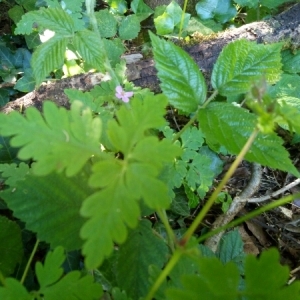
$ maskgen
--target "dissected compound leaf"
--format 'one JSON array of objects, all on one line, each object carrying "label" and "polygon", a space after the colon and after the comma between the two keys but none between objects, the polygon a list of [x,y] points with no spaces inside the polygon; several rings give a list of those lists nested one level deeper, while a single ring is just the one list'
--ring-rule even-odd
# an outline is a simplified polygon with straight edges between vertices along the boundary
[{"label": "dissected compound leaf", "polygon": [[161,87],[164,93],[168,98],[170,104],[186,113],[191,113],[196,111],[199,105],[203,104],[206,98],[206,86],[204,78],[197,65],[188,54],[178,47],[171,43],[161,39],[150,33],[153,47],[153,51],[157,70],[158,70],[158,76],[161,82]]},{"label": "dissected compound leaf", "polygon": [[40,263],[42,262],[37,262],[35,266],[35,269],[40,286],[41,289],[45,288],[46,286],[51,285],[58,281],[62,275],[63,274],[63,270],[61,266],[65,259],[65,256],[64,251],[62,247],[57,247],[53,252],[49,252],[46,257],[44,264]]},{"label": "dissected compound leaf", "polygon": [[93,282],[93,277],[89,275],[82,277],[79,271],[72,271],[61,278],[64,269],[61,266],[66,257],[62,247],[56,247],[54,251],[47,254],[44,264],[38,262],[36,265],[36,273],[40,285],[40,289],[38,293],[47,299],[76,300],[90,300],[99,299],[102,294],[102,289],[100,285]]},{"label": "dissected compound leaf", "polygon": [[[16,222],[10,220],[4,216],[0,216],[0,273],[5,276],[7,276],[13,273],[17,263],[20,263],[23,253],[23,248],[21,234],[21,230],[19,226]],[[5,297],[3,298],[0,299],[6,299]],[[1,296],[1,289],[0,294]]]},{"label": "dissected compound leaf", "polygon": [[116,276],[119,287],[127,292],[128,295],[133,299],[139,299],[144,296],[145,296],[150,287],[148,270],[149,265],[155,265],[162,268],[167,258],[168,252],[168,248],[164,241],[154,234],[151,228],[151,223],[147,220],[143,220],[139,222],[139,226],[130,232],[127,241],[120,247],[116,267]]},{"label": "dissected compound leaf", "polygon": [[164,125],[165,121],[163,117],[165,110],[166,98],[162,96],[146,97],[142,102],[138,97],[130,100],[130,107],[124,106],[116,113],[117,120],[111,120],[108,124],[108,137],[115,152],[121,152],[124,159],[118,159],[112,156],[97,162],[92,168],[93,173],[88,183],[93,187],[101,188],[101,190],[87,198],[84,202],[81,211],[82,215],[89,218],[81,231],[81,236],[87,240],[83,248],[83,252],[86,256],[86,264],[90,269],[99,266],[105,257],[113,251],[113,241],[120,244],[124,242],[127,236],[127,226],[133,229],[137,224],[140,213],[139,202],[141,198],[148,207],[157,209],[169,207],[170,202],[167,185],[158,178],[165,164],[171,163],[177,155],[180,155],[180,149],[167,140],[159,141],[157,137],[151,136],[148,130]]},{"label": "dissected compound leaf", "polygon": [[22,180],[14,182],[6,181],[11,185],[8,189],[1,191],[0,195],[5,201],[10,209],[14,210],[14,215],[26,223],[26,228],[37,233],[38,238],[49,243],[53,247],[60,245],[64,246],[68,250],[80,249],[82,242],[79,236],[80,229],[85,220],[78,214],[83,201],[88,195],[92,193],[91,189],[86,186],[87,179],[86,175],[82,174],[69,178],[61,174],[54,173],[47,176],[39,177],[28,175]]},{"label": "dissected compound leaf", "polygon": [[19,299],[26,300],[32,300],[32,295],[28,293],[26,289],[20,282],[13,278],[6,278],[3,283],[3,286],[0,286],[0,299],[11,300]]},{"label": "dissected compound leaf", "polygon": [[10,187],[15,187],[17,181],[22,180],[24,180],[27,174],[28,176],[29,172],[29,166],[23,162],[22,162],[18,165],[14,163],[10,164],[0,164],[0,172],[2,173],[2,177],[6,178],[5,180],[5,184],[8,185],[12,186]]},{"label": "dissected compound leaf", "polygon": [[32,56],[32,62],[31,62],[36,83],[38,85],[44,80],[46,76],[48,76],[50,72],[57,68],[61,68],[63,64],[64,60],[64,56],[66,49],[67,43],[68,43],[67,39],[63,36],[55,36],[43,44],[38,47]]},{"label": "dissected compound leaf", "polygon": [[102,72],[106,72],[105,68],[105,64],[106,54],[98,35],[94,32],[86,29],[76,32],[74,39],[74,45],[79,53],[86,62],[90,65]]},{"label": "dissected compound leaf", "polygon": [[68,36],[73,35],[75,27],[74,22],[71,16],[61,8],[59,7],[57,8],[42,8],[37,11],[33,11],[29,12],[22,16],[21,21],[17,25],[15,32],[15,34],[30,34],[32,31],[34,22],[38,24],[37,25],[44,29],[48,29],[52,31],[61,36]]},{"label": "dissected compound leaf", "polygon": [[238,295],[238,291],[237,291],[239,280],[239,273],[235,265],[231,263],[224,265],[216,258],[207,258],[203,257],[194,263],[198,269],[199,274],[191,275],[182,275],[181,278],[182,288],[168,288],[166,292],[167,299],[174,300],[192,300],[199,299],[199,295],[201,295],[201,300],[229,300],[236,299]]},{"label": "dissected compound leaf", "polygon": [[[238,154],[241,150],[252,133],[256,126],[256,117],[245,110],[229,104],[223,103],[212,103],[204,109],[200,110],[199,115],[199,119],[200,127],[206,135],[206,139],[209,144],[220,144],[226,147],[229,152],[233,154]],[[245,156],[247,160],[278,169],[289,172],[298,177],[299,173],[289,158],[289,154],[286,149],[282,146],[283,140],[275,134],[268,134],[268,135],[259,133],[250,149]]]},{"label": "dissected compound leaf", "polygon": [[18,149],[14,148],[9,145],[9,138],[8,138],[1,136],[0,137],[0,162],[1,164],[6,163],[11,163],[15,161],[16,162]]},{"label": "dissected compound leaf", "polygon": [[300,299],[300,282],[296,281],[290,285],[286,285],[289,278],[289,271],[287,266],[282,266],[279,262],[279,255],[277,249],[271,249],[264,252],[258,259],[251,255],[246,257],[245,266],[245,283],[246,285],[245,290],[246,300],[253,300],[262,299],[271,300],[294,299]]},{"label": "dissected compound leaf", "polygon": [[264,76],[268,82],[273,83],[279,80],[279,77],[281,73],[281,59],[280,52],[282,45],[280,44],[260,45],[241,39],[243,40],[238,40],[224,47],[213,69],[212,78],[211,80],[213,88],[218,90],[221,95],[229,96],[248,92],[254,81]]},{"label": "dissected compound leaf", "polygon": [[43,175],[48,174],[54,170],[61,172],[66,168],[66,175],[69,176],[75,175],[84,165],[91,156],[101,152],[99,148],[99,140],[101,133],[101,123],[99,118],[94,118],[91,110],[87,108],[82,110],[82,104],[76,101],[72,104],[70,112],[62,107],[58,108],[53,102],[45,102],[43,108],[43,115],[34,108],[29,108],[26,110],[25,117],[15,111],[8,115],[0,114],[0,130],[2,135],[7,136],[13,136],[10,143],[14,147],[22,147],[18,154],[19,158],[25,160],[33,158],[36,162],[33,167],[35,174]]}]

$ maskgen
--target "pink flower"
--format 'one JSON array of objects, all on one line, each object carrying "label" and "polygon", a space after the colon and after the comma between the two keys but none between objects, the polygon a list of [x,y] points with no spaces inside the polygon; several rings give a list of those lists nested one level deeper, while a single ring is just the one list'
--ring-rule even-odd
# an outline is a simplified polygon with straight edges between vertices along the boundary
[{"label": "pink flower", "polygon": [[133,96],[133,92],[125,92],[121,86],[117,86],[116,88],[116,92],[115,96],[119,99],[120,99],[124,102],[127,103],[129,102],[129,98]]}]

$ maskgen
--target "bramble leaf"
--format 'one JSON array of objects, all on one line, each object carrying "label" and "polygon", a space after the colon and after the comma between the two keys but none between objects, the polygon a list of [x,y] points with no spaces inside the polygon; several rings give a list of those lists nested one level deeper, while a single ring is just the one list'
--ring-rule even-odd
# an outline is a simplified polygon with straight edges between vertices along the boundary
[{"label": "bramble leaf", "polygon": [[0,216],[0,272],[5,276],[9,275],[13,273],[17,263],[20,263],[23,253],[23,246],[21,236],[21,230],[19,226],[16,222],[10,220],[4,216]]},{"label": "bramble leaf", "polygon": [[238,40],[224,47],[213,69],[211,82],[214,89],[217,89],[222,96],[230,96],[243,93],[248,92],[254,81],[264,76],[269,83],[274,83],[279,80],[279,77],[281,73],[281,59],[280,52],[282,45],[280,44],[260,45],[241,39],[243,40]]},{"label": "bramble leaf", "polygon": [[[204,109],[200,110],[198,120],[209,144],[220,144],[226,147],[229,152],[233,154],[238,154],[245,144],[256,126],[256,117],[243,109],[234,106],[230,104],[222,103],[212,103]],[[245,157],[249,161],[254,162],[294,174],[295,176],[299,176],[299,173],[289,158],[289,154],[282,145],[283,143],[282,139],[275,134],[269,134],[267,135],[259,133],[253,144]]]},{"label": "bramble leaf", "polygon": [[76,33],[74,37],[74,45],[79,53],[86,62],[91,65],[95,68],[102,72],[106,72],[104,65],[106,57],[106,55],[102,46],[101,42],[99,41],[99,37],[95,32],[88,30],[83,30],[76,32]]},{"label": "bramble leaf", "polygon": [[188,54],[178,47],[171,43],[157,37],[151,33],[150,33],[155,61],[156,67],[158,71],[158,76],[161,82],[161,87],[164,93],[168,98],[171,105],[187,113],[191,113],[196,111],[198,106],[204,103],[206,96],[206,86],[204,78],[197,65]]},{"label": "bramble leaf", "polygon": [[148,269],[149,265],[155,265],[162,268],[167,259],[168,251],[169,253],[167,246],[164,241],[154,234],[151,228],[151,223],[147,220],[141,220],[138,227],[130,232],[127,240],[120,248],[116,265],[116,276],[119,287],[127,292],[127,295],[134,299],[139,299],[145,295],[150,287]]},{"label": "bramble leaf", "polygon": [[45,102],[43,108],[43,116],[34,108],[29,108],[26,110],[25,117],[15,111],[8,115],[0,114],[0,131],[3,136],[13,136],[10,143],[14,147],[22,147],[18,154],[19,158],[24,160],[31,159],[37,161],[33,167],[34,174],[45,175],[55,170],[61,173],[65,168],[67,176],[73,176],[80,170],[91,156],[101,152],[99,148],[99,140],[101,132],[101,122],[99,118],[94,118],[90,109],[87,108],[81,111],[82,104],[76,101],[72,104],[70,112],[62,107],[58,108],[53,102]]},{"label": "bramble leaf", "polygon": [[37,11],[31,11],[23,15],[21,21],[17,25],[15,32],[15,34],[27,34],[27,35],[31,33],[33,28],[33,23],[36,23],[44,29],[48,29],[55,32],[57,35],[64,36],[68,36],[73,35],[75,27],[74,22],[71,16],[61,8],[42,8]]},{"label": "bramble leaf", "polygon": [[79,249],[82,245],[83,241],[80,239],[79,234],[80,229],[84,223],[84,219],[78,214],[83,201],[86,198],[93,192],[86,184],[87,176],[83,173],[79,174],[75,177],[69,178],[62,174],[55,173],[41,177],[37,177],[30,174],[23,176],[23,180],[17,180],[23,175],[17,173],[23,172],[21,168],[11,167],[10,174],[15,170],[17,174],[7,180],[6,183],[11,186],[0,193],[1,197],[7,203],[8,207],[14,211],[14,215],[26,223],[26,228],[37,233],[38,238],[49,243],[53,248],[60,245],[69,250]]},{"label": "bramble leaf", "polygon": [[63,36],[55,36],[43,44],[39,46],[33,54],[31,63],[33,70],[34,76],[36,81],[36,85],[38,85],[44,80],[46,76],[48,76],[50,72],[57,68],[61,68],[63,64],[64,60],[64,56],[66,49],[67,43],[68,43],[67,39]]},{"label": "bramble leaf", "polygon": [[244,291],[247,300],[253,300],[262,299],[271,300],[294,299],[300,299],[300,282],[296,281],[290,285],[286,285],[289,278],[289,271],[287,266],[282,266],[279,262],[279,256],[278,251],[274,249],[263,252],[259,259],[250,255],[246,257],[245,266],[245,280],[246,286]]}]

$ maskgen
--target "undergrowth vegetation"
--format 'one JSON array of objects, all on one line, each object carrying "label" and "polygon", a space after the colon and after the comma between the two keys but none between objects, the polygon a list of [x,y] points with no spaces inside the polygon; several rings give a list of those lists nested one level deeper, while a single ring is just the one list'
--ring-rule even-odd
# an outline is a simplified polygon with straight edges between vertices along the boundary
[{"label": "undergrowth vegetation", "polygon": [[[9,49],[5,40],[0,41],[2,81],[14,80],[15,89],[26,92],[41,84],[50,75],[59,78],[93,70],[107,75],[106,79],[89,91],[66,89],[71,105],[69,110],[46,100],[41,112],[31,106],[23,112],[0,113],[1,155],[0,173],[2,178],[0,229],[0,299],[102,299],[165,299],[300,299],[300,284],[298,280],[288,286],[289,268],[280,265],[278,252],[274,249],[263,252],[259,258],[245,254],[240,234],[234,229],[226,233],[215,252],[202,244],[205,239],[223,230],[232,228],[247,219],[264,211],[292,201],[297,195],[287,196],[211,232],[199,231],[199,226],[213,204],[224,196],[223,188],[242,159],[298,176],[299,172],[292,162],[280,136],[275,131],[278,126],[290,131],[295,144],[299,142],[300,128],[299,51],[288,49],[284,43],[258,44],[242,39],[229,44],[223,49],[214,66],[210,83],[213,89],[209,91],[203,75],[194,61],[181,48],[149,31],[153,54],[162,93],[154,95],[150,90],[138,88],[126,79],[126,62],[119,59],[125,50],[123,41],[136,38],[140,30],[140,23],[154,12],[140,0],[131,2],[131,14],[125,15],[128,4],[124,1],[109,1],[106,9],[95,11],[95,1],[77,1],[38,1],[30,6],[21,0],[9,13],[16,24],[15,35],[25,35],[28,49],[34,49],[33,54],[26,48]],[[232,23],[241,7],[262,8],[257,1],[202,1],[195,7],[199,17],[192,22],[193,26],[202,19],[209,32],[216,26]],[[158,34],[186,35],[190,16],[173,1],[169,6],[160,7],[154,20]],[[235,160],[216,188],[212,188],[215,179],[222,171],[224,165],[219,154],[236,156]],[[189,120],[179,130],[165,117],[170,107]],[[264,13],[286,1],[261,1]],[[183,220],[200,204],[202,208],[189,224]],[[10,94],[7,90],[2,95],[3,105]],[[171,223],[173,218],[178,218],[179,227]],[[37,38],[42,34],[45,39],[42,44]]]}]

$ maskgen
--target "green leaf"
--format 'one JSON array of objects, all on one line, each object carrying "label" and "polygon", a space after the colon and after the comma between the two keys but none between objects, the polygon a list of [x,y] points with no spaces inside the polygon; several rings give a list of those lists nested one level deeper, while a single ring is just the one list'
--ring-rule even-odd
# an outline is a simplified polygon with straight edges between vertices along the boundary
[{"label": "green leaf", "polygon": [[289,1],[285,0],[261,0],[260,3],[262,5],[270,9],[271,9],[275,8],[284,3],[286,3]]},{"label": "green leaf", "polygon": [[64,60],[64,56],[66,48],[68,42],[66,38],[62,36],[55,36],[43,44],[39,46],[33,54],[31,63],[37,86],[44,80],[46,76],[48,76],[50,72],[57,68],[61,68],[63,64]]},{"label": "green leaf", "polygon": [[134,15],[129,15],[123,19],[119,27],[119,37],[124,40],[131,40],[137,37],[139,32],[141,29],[139,19]]},{"label": "green leaf", "polygon": [[102,46],[102,44],[100,40],[99,42],[99,37],[95,32],[88,30],[83,30],[76,32],[76,33],[74,37],[74,45],[79,53],[86,62],[99,70],[99,71],[104,72],[106,71],[104,66],[106,55]]},{"label": "green leaf", "polygon": [[278,123],[280,124],[279,125],[284,127],[285,129],[289,129],[290,126],[296,133],[300,134],[300,100],[299,98],[289,97],[284,97],[279,99],[278,100],[278,101],[280,105],[280,113],[283,117],[283,121]]},{"label": "green leaf", "polygon": [[10,49],[4,46],[0,45],[0,63],[1,69],[5,69],[3,70],[14,68],[15,64],[14,61],[14,57]]},{"label": "green leaf", "polygon": [[289,278],[289,271],[287,266],[282,266],[279,262],[279,255],[277,249],[270,249],[270,250],[263,252],[259,259],[256,258],[250,255],[246,257],[245,268],[245,279],[246,284],[245,293],[247,300],[253,300],[262,299],[271,300],[294,299],[298,299],[300,296],[300,282],[296,281],[290,285],[286,284]]},{"label": "green leaf", "polygon": [[36,83],[32,70],[33,69],[25,69],[24,72],[24,76],[19,79],[16,83],[14,87],[14,89],[18,90],[19,91],[28,93],[34,90]]},{"label": "green leaf", "polygon": [[16,24],[19,22],[24,14],[24,9],[21,7],[23,6],[15,5],[10,9],[8,10],[8,14],[9,16],[14,22]]},{"label": "green leaf", "polygon": [[15,32],[15,34],[31,34],[32,30],[33,23],[36,23],[44,29],[48,29],[55,32],[58,35],[66,37],[67,36],[73,36],[75,28],[74,22],[71,16],[61,8],[42,8],[37,11],[32,11],[27,13],[23,15],[21,21],[17,25]]},{"label": "green leaf", "polygon": [[130,2],[131,9],[135,14],[139,21],[140,22],[147,18],[152,14],[153,14],[153,10],[147,5],[145,4],[143,0],[134,0]]},{"label": "green leaf", "polygon": [[64,251],[62,247],[58,247],[52,252],[48,252],[44,265],[39,262],[36,265],[36,270],[37,276],[40,286],[39,294],[48,299],[75,300],[90,300],[99,299],[102,294],[102,289],[100,285],[94,282],[93,277],[89,275],[82,277],[79,271],[72,271],[61,278],[63,271],[61,266],[66,257],[65,256]]},{"label": "green leaf", "polygon": [[26,289],[20,282],[13,278],[6,278],[5,280],[4,278],[3,286],[0,286],[0,299],[9,300],[14,300],[18,299],[27,300],[32,300],[32,295],[28,293]]},{"label": "green leaf", "polygon": [[271,96],[269,97],[278,98],[288,96],[298,98],[300,98],[300,84],[299,86],[300,77],[299,75],[293,74],[293,75],[283,73],[280,80],[276,85],[270,87],[267,93]]},{"label": "green leaf", "polygon": [[48,174],[54,170],[61,172],[65,169],[67,176],[73,176],[81,169],[91,156],[102,152],[99,148],[99,140],[101,132],[101,122],[99,118],[94,118],[90,109],[81,110],[82,104],[78,102],[73,103],[69,112],[63,107],[58,108],[53,102],[45,102],[43,108],[44,116],[34,108],[30,108],[26,110],[25,117],[15,111],[8,115],[0,114],[0,130],[3,136],[14,136],[11,140],[12,147],[22,147],[18,154],[19,158],[25,160],[32,158],[36,161],[33,168],[35,174],[44,175]]},{"label": "green leaf", "polygon": [[163,40],[150,33],[150,35],[152,42],[155,61],[158,72],[158,76],[161,82],[161,87],[164,93],[168,98],[171,105],[187,113],[191,113],[196,111],[198,106],[204,103],[206,96],[206,86],[204,78],[197,65],[189,56],[189,55],[180,48],[169,42]]},{"label": "green leaf", "polygon": [[103,41],[106,51],[108,55],[108,58],[112,66],[113,67],[115,67],[119,62],[120,64],[120,58],[121,56],[125,51],[126,50],[120,38],[115,38],[112,40],[104,39]]},{"label": "green leaf", "polygon": [[[204,109],[200,110],[199,115],[199,119],[200,126],[206,136],[206,139],[209,144],[220,144],[226,147],[231,154],[238,154],[245,144],[256,126],[256,117],[243,109],[234,106],[230,104],[222,103],[211,103]],[[249,161],[254,162],[274,168],[289,172],[298,177],[299,173],[289,158],[289,154],[282,145],[283,143],[282,139],[275,134],[270,134],[268,135],[259,133],[253,144],[245,157]]]},{"label": "green leaf", "polygon": [[81,214],[89,219],[81,230],[81,237],[87,240],[83,248],[83,252],[86,256],[85,262],[88,268],[93,268],[99,266],[105,257],[113,251],[113,242],[120,244],[124,242],[127,236],[127,227],[134,228],[137,224],[140,213],[138,202],[142,199],[148,207],[158,209],[168,207],[170,201],[166,184],[158,178],[165,164],[172,162],[176,156],[180,154],[180,149],[169,141],[160,141],[155,137],[149,136],[149,129],[161,127],[165,122],[164,117],[166,100],[162,95],[146,97],[142,102],[139,98],[130,99],[130,106],[123,106],[116,114],[116,120],[108,122],[108,136],[114,151],[122,153],[123,159],[118,159],[112,156],[107,156],[105,160],[98,161],[93,167],[89,183],[93,187],[102,188],[83,202]]},{"label": "green leaf", "polygon": [[1,164],[6,163],[11,163],[15,161],[17,156],[17,153],[18,149],[14,148],[9,145],[9,139],[2,136],[0,136],[0,162]]},{"label": "green leaf", "polygon": [[117,261],[115,269],[118,286],[119,287],[127,292],[127,295],[134,299],[138,299],[145,296],[150,287],[150,284],[148,280],[149,275],[148,272],[148,267],[153,264],[161,268],[162,268],[166,261],[169,252],[166,243],[156,235],[153,232],[151,228],[151,223],[147,220],[141,220],[137,228],[131,231],[126,242],[120,247]]},{"label": "green leaf", "polygon": [[16,182],[25,179],[25,176],[29,174],[29,166],[23,162],[22,162],[18,165],[14,163],[10,164],[1,164],[0,167],[0,171],[5,179],[5,184],[14,187],[16,186]]},{"label": "green leaf", "polygon": [[115,18],[108,10],[109,9],[105,9],[94,13],[97,20],[99,30],[102,38],[109,38],[115,36],[117,32],[117,22]]},{"label": "green leaf", "polygon": [[166,35],[172,33],[174,30],[175,25],[172,16],[165,12],[163,14],[159,16],[154,19],[155,29],[156,27],[157,34],[162,35]]},{"label": "green leaf", "polygon": [[263,1],[256,0],[234,0],[234,2],[243,7],[247,7],[246,6],[250,8],[257,7],[259,6],[257,5],[261,4],[259,3],[264,1],[262,0]]},{"label": "green leaf", "polygon": [[282,53],[282,62],[283,66],[282,68],[284,72],[295,74],[293,73],[300,73],[300,50],[296,51],[295,53],[289,50],[284,50]]},{"label": "green leaf", "polygon": [[178,300],[192,300],[199,299],[199,295],[201,295],[201,300],[228,300],[237,299],[238,293],[237,291],[239,279],[239,274],[234,264],[230,263],[224,265],[216,258],[207,258],[203,257],[196,261],[196,266],[198,269],[199,274],[191,275],[181,275],[181,281],[182,285],[181,288],[168,288],[166,291],[167,299]]},{"label": "green leaf", "polygon": [[63,270],[61,266],[65,259],[65,256],[63,247],[57,247],[53,252],[49,252],[46,257],[44,264],[43,265],[40,261],[36,263],[35,268],[36,273],[40,286],[41,289],[45,288],[48,284],[49,285],[53,284],[58,281],[63,274]]},{"label": "green leaf", "polygon": [[[0,216],[0,271],[5,277],[13,273],[15,268],[18,263],[20,263],[23,255],[23,247],[21,235],[21,230],[17,223],[3,216]],[[1,290],[0,293],[1,296]]]},{"label": "green leaf", "polygon": [[214,66],[211,79],[213,88],[218,90],[221,95],[228,96],[248,92],[254,81],[264,76],[269,83],[274,83],[279,80],[279,77],[281,73],[281,59],[280,52],[282,44],[260,45],[241,39],[243,40],[238,40],[224,47],[215,65]]},{"label": "green leaf", "polygon": [[231,261],[232,261],[238,265],[238,266],[242,266],[245,254],[244,253],[243,242],[239,233],[238,230],[233,230],[223,236],[220,242],[218,247],[217,256],[223,264],[225,264]]},{"label": "green leaf", "polygon": [[[19,180],[14,182],[8,181],[6,182],[12,185],[7,189],[0,192],[1,196],[7,204],[9,208],[13,210],[15,216],[26,223],[26,228],[37,233],[39,239],[50,243],[53,248],[59,245],[63,246],[68,250],[79,249],[82,245],[83,241],[80,239],[79,232],[85,220],[79,214],[80,208],[84,199],[88,197],[92,192],[90,188],[84,184],[87,180],[87,176],[83,173],[71,178],[68,178],[62,174],[53,174],[42,177],[38,177],[31,175],[23,176],[23,180]],[[51,193],[48,192],[51,185]],[[17,176],[21,177],[21,175],[14,175]]]}]

